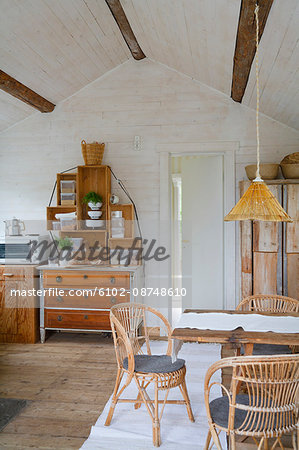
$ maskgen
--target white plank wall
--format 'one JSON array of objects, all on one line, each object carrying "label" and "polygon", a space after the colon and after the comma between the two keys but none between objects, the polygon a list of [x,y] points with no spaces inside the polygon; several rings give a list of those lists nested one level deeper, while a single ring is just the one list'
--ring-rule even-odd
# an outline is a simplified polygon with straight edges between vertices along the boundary
[{"label": "white plank wall", "polygon": [[[36,114],[0,134],[0,222],[3,232],[3,220],[15,216],[22,219],[45,219],[45,210],[57,172],[83,163],[80,144],[81,139],[103,141],[107,144],[103,163],[110,164],[118,177],[122,179],[136,202],[144,229],[149,230],[153,236],[158,235],[159,225],[159,157],[157,146],[164,143],[181,143],[181,152],[184,152],[184,143],[238,141],[241,147],[236,157],[237,182],[245,177],[244,165],[255,162],[255,113],[250,109],[234,102],[228,97],[164,66],[147,59],[137,63],[131,59],[86,87],[70,98],[60,103],[52,113],[47,115]],[[283,156],[298,149],[299,132],[261,115],[261,150],[263,162],[280,162]],[[142,152],[133,151],[134,135],[142,136]],[[147,274],[152,274],[149,266]]]}]

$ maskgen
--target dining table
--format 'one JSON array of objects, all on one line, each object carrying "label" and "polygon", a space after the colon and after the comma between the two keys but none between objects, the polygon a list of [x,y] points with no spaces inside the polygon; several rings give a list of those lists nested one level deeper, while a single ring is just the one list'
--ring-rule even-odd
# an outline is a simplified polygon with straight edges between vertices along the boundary
[{"label": "dining table", "polygon": [[[299,346],[299,313],[294,312],[276,313],[253,311],[217,310],[185,309],[181,316],[177,325],[174,329],[171,336],[175,343],[182,342],[189,342],[230,344],[233,348],[238,349],[242,346],[244,347],[244,355],[252,355],[254,344],[271,344],[295,346]],[[174,345],[178,352],[180,345]]]}]

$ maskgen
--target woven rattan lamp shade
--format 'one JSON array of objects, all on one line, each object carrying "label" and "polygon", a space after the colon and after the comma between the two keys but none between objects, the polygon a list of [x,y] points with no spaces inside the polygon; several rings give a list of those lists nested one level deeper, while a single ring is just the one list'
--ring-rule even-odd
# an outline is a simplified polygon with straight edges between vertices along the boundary
[{"label": "woven rattan lamp shade", "polygon": [[267,186],[263,181],[253,181],[247,190],[243,195],[239,201],[224,219],[226,221],[249,220],[273,221],[276,222],[292,222],[292,220],[284,210]]}]

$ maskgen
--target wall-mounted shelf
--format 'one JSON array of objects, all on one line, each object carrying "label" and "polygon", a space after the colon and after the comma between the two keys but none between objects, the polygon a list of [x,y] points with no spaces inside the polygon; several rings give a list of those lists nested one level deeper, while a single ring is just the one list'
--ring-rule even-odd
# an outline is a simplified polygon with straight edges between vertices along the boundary
[{"label": "wall-mounted shelf", "polygon": [[[86,248],[91,248],[98,242],[97,246],[113,249],[120,247],[124,249],[128,249],[132,246],[134,239],[134,209],[132,204],[120,204],[110,205],[111,181],[111,172],[109,166],[101,165],[96,166],[77,166],[77,173],[57,173],[57,206],[53,206],[47,207],[47,225],[48,229],[63,237],[83,238]],[[91,191],[95,192],[103,198],[103,204],[101,207],[102,215],[100,219],[104,221],[105,228],[92,229],[86,227],[85,221],[90,218],[88,215],[89,207],[82,202],[83,197]],[[61,196],[60,181],[75,181],[76,205],[60,205]],[[53,223],[58,220],[54,217],[58,213],[70,213],[77,212],[77,219],[73,229],[53,230]],[[111,213],[114,211],[121,211],[124,222],[124,238],[111,238]],[[139,241],[137,247],[142,246]]]}]

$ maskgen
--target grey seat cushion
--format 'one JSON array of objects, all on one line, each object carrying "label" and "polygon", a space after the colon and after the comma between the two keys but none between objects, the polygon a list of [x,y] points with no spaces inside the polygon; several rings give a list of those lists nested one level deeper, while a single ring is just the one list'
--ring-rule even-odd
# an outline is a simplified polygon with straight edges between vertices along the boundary
[{"label": "grey seat cushion", "polygon": [[[218,425],[226,428],[228,427],[229,407],[228,397],[226,395],[210,402],[210,409],[213,422]],[[262,421],[260,419],[260,414],[255,415],[255,414],[249,416],[246,421],[246,427],[248,426],[262,430],[265,425],[268,430],[273,430],[282,426],[282,417],[280,413],[274,413],[274,417],[270,422],[269,419],[269,415],[265,414]],[[234,429],[240,428],[244,421],[247,415],[247,411],[236,408],[235,413]],[[245,405],[249,405],[249,396],[244,394],[240,394],[236,396],[236,403]],[[286,420],[289,424],[289,426],[295,426],[295,422],[296,420],[294,415],[286,417],[289,414],[287,410],[283,415]],[[251,403],[256,405],[256,400]],[[259,400],[257,404],[261,404]],[[273,413],[271,412],[271,417]]]},{"label": "grey seat cushion", "polygon": [[[228,427],[229,407],[228,397],[225,395],[214,400],[210,402],[210,409],[212,418],[214,423],[218,425],[226,428]],[[235,416],[235,423],[234,428],[236,429],[240,427],[245,419],[247,412],[243,410],[236,409]],[[249,396],[241,394],[236,396],[236,403],[244,404],[245,405],[249,405]]]},{"label": "grey seat cushion", "polygon": [[288,354],[292,353],[289,347],[290,346],[284,345],[264,344],[254,344],[253,353],[253,355],[273,355]]},{"label": "grey seat cushion", "polygon": [[[289,347],[290,346],[285,345],[265,344],[254,344],[253,351],[253,355],[259,355],[257,356],[268,355],[273,355],[290,354],[292,353]],[[244,355],[244,348],[242,345],[241,350],[241,355]]]},{"label": "grey seat cushion", "polygon": [[[135,372],[152,373],[170,373],[180,369],[185,365],[185,360],[181,359],[177,359],[176,362],[172,363],[172,357],[165,355],[134,355],[135,363]],[[124,369],[128,369],[128,358],[126,357],[123,361],[123,365]]]}]

